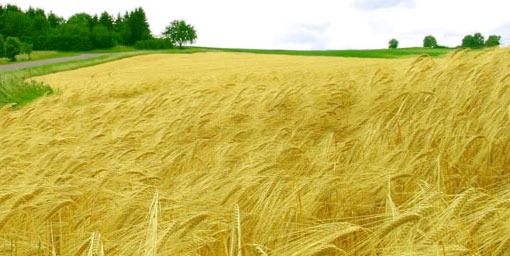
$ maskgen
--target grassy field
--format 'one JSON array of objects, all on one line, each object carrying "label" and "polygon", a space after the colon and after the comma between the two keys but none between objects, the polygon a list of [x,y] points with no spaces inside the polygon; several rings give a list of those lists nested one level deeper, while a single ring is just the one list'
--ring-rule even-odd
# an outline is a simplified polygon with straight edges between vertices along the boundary
[{"label": "grassy field", "polygon": [[357,50],[325,50],[321,51],[317,50],[304,51],[288,50],[271,50],[249,49],[212,48],[195,47],[206,51],[239,52],[265,54],[278,54],[304,56],[325,56],[346,57],[369,58],[397,58],[410,57],[422,55],[428,55],[434,57],[443,56],[455,50],[451,48],[441,48],[437,49],[425,48],[412,48],[390,49]]},{"label": "grassy field", "polygon": [[52,86],[56,92],[18,110],[3,107],[0,111],[0,169],[4,170],[0,185],[0,251],[6,255],[367,255],[505,255],[510,243],[509,223],[510,213],[510,136],[509,49],[494,49],[474,54],[460,51],[443,58],[355,59],[215,52],[192,54],[151,54],[34,78]]}]

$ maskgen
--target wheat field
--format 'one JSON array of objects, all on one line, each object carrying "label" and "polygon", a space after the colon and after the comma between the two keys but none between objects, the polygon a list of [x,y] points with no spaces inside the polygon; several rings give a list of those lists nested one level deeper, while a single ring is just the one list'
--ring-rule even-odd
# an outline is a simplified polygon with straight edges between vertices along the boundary
[{"label": "wheat field", "polygon": [[479,52],[459,51],[440,59],[425,57],[392,60],[245,54],[239,53],[201,53],[185,55],[146,55],[37,78],[53,87],[56,94],[42,98],[19,110],[3,107],[0,113],[0,255],[237,255],[510,255],[510,48]]}]

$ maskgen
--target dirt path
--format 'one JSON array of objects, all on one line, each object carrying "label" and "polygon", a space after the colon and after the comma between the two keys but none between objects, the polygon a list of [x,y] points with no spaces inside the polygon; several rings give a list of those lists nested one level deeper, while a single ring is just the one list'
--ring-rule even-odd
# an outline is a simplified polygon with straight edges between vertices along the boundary
[{"label": "dirt path", "polygon": [[49,64],[65,62],[77,60],[80,60],[94,58],[103,56],[117,54],[115,53],[95,53],[93,54],[83,54],[75,56],[68,57],[64,57],[42,60],[34,61],[30,61],[18,63],[4,65],[0,65],[0,72],[11,71],[26,68],[45,65]]}]

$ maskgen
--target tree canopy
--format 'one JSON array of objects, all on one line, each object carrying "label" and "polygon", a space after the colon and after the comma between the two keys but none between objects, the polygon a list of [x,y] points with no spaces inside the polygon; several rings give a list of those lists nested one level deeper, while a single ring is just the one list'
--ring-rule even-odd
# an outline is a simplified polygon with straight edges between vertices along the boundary
[{"label": "tree canopy", "polygon": [[394,49],[398,48],[398,45],[399,43],[397,39],[391,39],[388,43],[389,50],[390,49]]},{"label": "tree canopy", "polygon": [[15,61],[16,59],[16,55],[20,54],[21,52],[21,43],[18,38],[14,37],[8,37],[5,42],[5,57],[12,61]]},{"label": "tree canopy", "polygon": [[17,37],[22,41],[33,45],[34,50],[87,50],[95,48],[102,48],[111,47],[117,44],[130,45],[134,45],[137,41],[151,39],[152,37],[144,10],[140,7],[123,15],[118,14],[116,19],[105,11],[100,16],[83,13],[78,13],[73,15],[67,20],[58,16],[52,12],[46,13],[44,10],[31,8],[25,11],[14,5],[8,5],[4,6],[0,5],[0,33],[6,37]]},{"label": "tree canopy", "polygon": [[463,38],[461,47],[467,48],[471,48],[476,49],[484,47],[484,38],[482,34],[480,33],[476,33],[473,35],[468,35]]},{"label": "tree canopy", "polygon": [[501,36],[495,35],[490,35],[485,43],[486,48],[487,47],[491,47],[498,46],[500,45]]},{"label": "tree canopy", "polygon": [[166,28],[163,34],[166,38],[170,39],[173,44],[178,45],[181,49],[183,44],[190,43],[190,44],[194,43],[197,37],[196,31],[192,25],[188,24],[182,20],[174,20]]},{"label": "tree canopy", "polygon": [[436,48],[438,45],[437,41],[435,37],[431,35],[429,35],[425,37],[423,41],[423,47],[428,48]]}]

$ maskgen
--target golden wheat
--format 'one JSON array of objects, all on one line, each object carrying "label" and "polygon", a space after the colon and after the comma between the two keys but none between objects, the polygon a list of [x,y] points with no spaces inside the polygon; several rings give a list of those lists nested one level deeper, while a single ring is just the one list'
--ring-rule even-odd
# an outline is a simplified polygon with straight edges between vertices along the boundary
[{"label": "golden wheat", "polygon": [[509,246],[510,189],[510,48],[472,52],[460,50],[440,60],[422,56],[417,58],[392,60],[220,53],[202,53],[186,55],[146,55],[37,78],[51,85],[58,92],[17,110],[7,107],[0,108],[0,255],[410,255],[504,255]]}]

